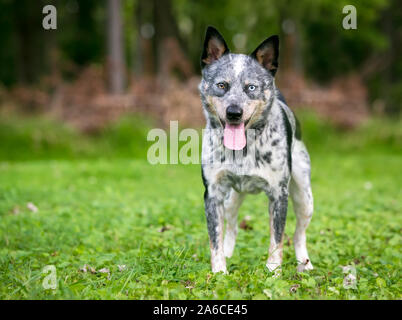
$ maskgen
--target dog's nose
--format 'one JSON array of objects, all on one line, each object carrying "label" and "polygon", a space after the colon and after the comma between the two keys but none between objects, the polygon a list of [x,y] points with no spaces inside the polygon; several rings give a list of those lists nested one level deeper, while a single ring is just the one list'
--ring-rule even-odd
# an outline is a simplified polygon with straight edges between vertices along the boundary
[{"label": "dog's nose", "polygon": [[243,110],[237,105],[230,105],[226,110],[226,115],[228,120],[237,121],[241,119],[243,112]]}]

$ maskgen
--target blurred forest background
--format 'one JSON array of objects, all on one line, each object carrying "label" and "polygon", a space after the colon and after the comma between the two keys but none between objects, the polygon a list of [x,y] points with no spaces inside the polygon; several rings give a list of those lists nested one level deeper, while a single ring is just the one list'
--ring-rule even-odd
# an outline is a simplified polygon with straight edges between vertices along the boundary
[{"label": "blurred forest background", "polygon": [[[400,115],[402,99],[402,2],[398,0],[356,0],[350,1],[314,0],[272,0],[256,1],[234,0],[217,1],[155,0],[0,0],[0,36],[2,43],[0,54],[0,109],[3,116],[14,110],[27,114],[45,113],[53,115],[85,132],[96,132],[126,113],[142,113],[154,118],[159,124],[166,125],[171,120],[179,120],[182,126],[201,127],[204,122],[197,87],[200,75],[199,59],[205,30],[208,25],[213,25],[223,34],[233,52],[250,53],[259,43],[272,34],[279,34],[281,39],[280,62],[277,83],[292,108],[312,108],[341,128],[353,128],[371,115]],[[52,3],[57,9],[57,30],[44,30],[42,26],[42,7]],[[357,30],[344,30],[342,8],[350,3],[357,8]]]}]

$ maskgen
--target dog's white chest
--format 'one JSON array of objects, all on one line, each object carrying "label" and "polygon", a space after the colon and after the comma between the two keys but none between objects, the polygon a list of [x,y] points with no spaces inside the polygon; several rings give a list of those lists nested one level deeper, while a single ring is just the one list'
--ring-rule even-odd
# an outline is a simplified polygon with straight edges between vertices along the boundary
[{"label": "dog's white chest", "polygon": [[266,191],[268,188],[268,182],[264,179],[260,177],[254,176],[237,176],[232,179],[233,183],[232,187],[238,192],[243,193],[250,193],[254,194],[259,193],[262,191]]},{"label": "dog's white chest", "polygon": [[218,173],[219,179],[219,183],[227,186],[232,188],[240,193],[250,193],[254,194],[259,193],[262,191],[268,191],[269,184],[267,180],[259,176],[246,174],[242,175],[237,174],[229,170],[224,170]]}]

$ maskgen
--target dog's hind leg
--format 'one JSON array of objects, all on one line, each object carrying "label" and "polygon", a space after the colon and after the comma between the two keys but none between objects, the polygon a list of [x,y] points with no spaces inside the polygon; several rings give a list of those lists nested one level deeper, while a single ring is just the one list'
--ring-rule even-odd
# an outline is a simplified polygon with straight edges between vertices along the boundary
[{"label": "dog's hind leg", "polygon": [[294,244],[296,256],[298,264],[297,270],[300,272],[313,269],[313,267],[308,254],[306,244],[306,230],[312,217],[313,211],[313,198],[311,189],[310,174],[310,161],[308,153],[304,145],[301,141],[296,141],[293,149],[292,158],[292,176],[290,184],[290,196],[292,200],[295,213],[297,219],[296,228],[294,236]]},{"label": "dog's hind leg", "polygon": [[233,253],[235,245],[237,233],[238,233],[238,225],[237,221],[238,213],[239,208],[244,199],[244,194],[240,194],[233,189],[232,189],[228,197],[224,203],[226,222],[226,232],[224,240],[224,251],[225,257],[231,257]]}]

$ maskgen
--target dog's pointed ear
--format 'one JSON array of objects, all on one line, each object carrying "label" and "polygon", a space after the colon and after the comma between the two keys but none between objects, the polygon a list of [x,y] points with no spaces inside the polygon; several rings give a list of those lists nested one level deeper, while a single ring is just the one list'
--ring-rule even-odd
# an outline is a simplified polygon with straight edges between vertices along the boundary
[{"label": "dog's pointed ear", "polygon": [[261,43],[254,51],[251,55],[256,60],[274,76],[278,68],[279,44],[279,38],[277,35],[273,35]]},{"label": "dog's pointed ear", "polygon": [[207,65],[213,63],[211,62],[218,60],[222,56],[230,52],[224,39],[220,33],[213,27],[209,26],[207,29],[205,38],[204,43],[203,52],[201,58],[201,67],[203,68]]}]

